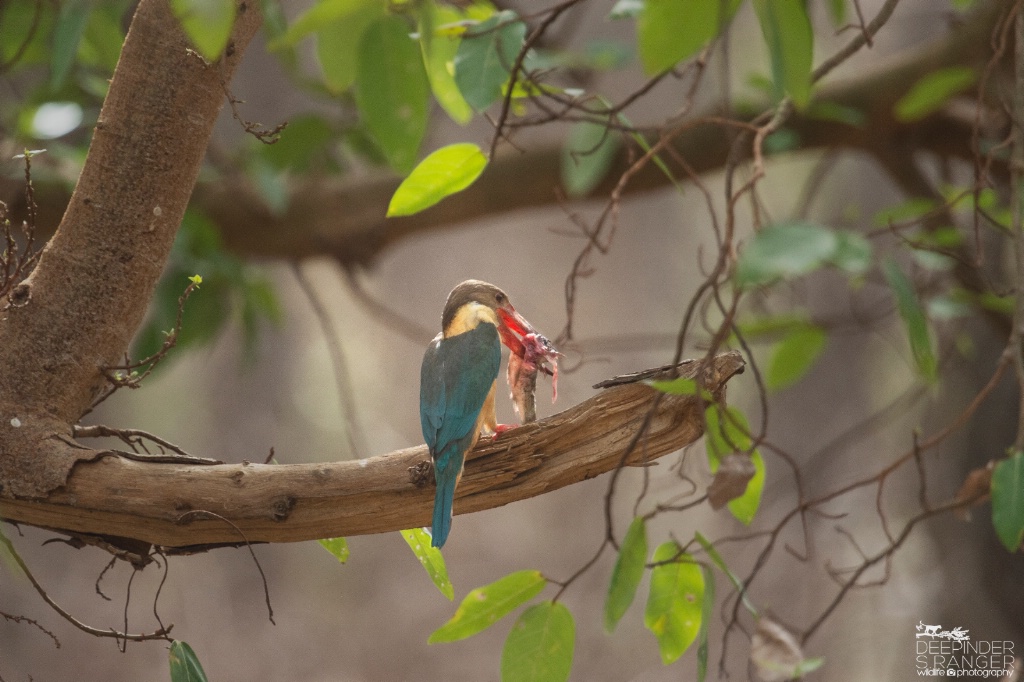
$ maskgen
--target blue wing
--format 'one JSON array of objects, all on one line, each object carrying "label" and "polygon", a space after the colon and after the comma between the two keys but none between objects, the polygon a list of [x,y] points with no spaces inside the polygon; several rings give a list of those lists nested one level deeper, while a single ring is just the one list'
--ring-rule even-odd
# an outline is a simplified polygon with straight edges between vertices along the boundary
[{"label": "blue wing", "polygon": [[437,487],[433,519],[433,545],[439,547],[443,545],[451,525],[451,513],[455,487],[463,467],[465,453],[476,438],[477,421],[484,402],[498,374],[501,354],[497,330],[493,324],[482,323],[470,331],[448,338],[435,338],[426,351],[421,368],[420,413],[423,435],[432,456]]}]

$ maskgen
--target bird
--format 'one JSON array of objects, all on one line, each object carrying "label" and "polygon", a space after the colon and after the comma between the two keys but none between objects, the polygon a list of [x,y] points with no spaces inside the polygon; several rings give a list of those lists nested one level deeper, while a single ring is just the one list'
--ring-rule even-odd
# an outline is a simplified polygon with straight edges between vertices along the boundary
[{"label": "bird", "polygon": [[495,408],[496,381],[499,373],[502,342],[512,350],[522,352],[521,337],[536,330],[514,309],[506,293],[492,284],[472,279],[461,282],[449,294],[441,318],[441,332],[430,343],[423,357],[420,387],[420,414],[423,437],[430,451],[436,485],[431,531],[431,546],[439,548],[444,545],[451,529],[454,494],[463,471],[466,453],[474,447],[483,431],[492,435],[507,427],[497,423]]}]

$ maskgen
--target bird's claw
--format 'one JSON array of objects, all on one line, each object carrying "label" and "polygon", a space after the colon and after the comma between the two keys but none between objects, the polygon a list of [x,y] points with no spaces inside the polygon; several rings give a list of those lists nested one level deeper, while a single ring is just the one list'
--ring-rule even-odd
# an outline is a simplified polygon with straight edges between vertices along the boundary
[{"label": "bird's claw", "polygon": [[504,433],[517,428],[517,425],[513,424],[497,424],[494,429],[492,439],[495,440]]}]

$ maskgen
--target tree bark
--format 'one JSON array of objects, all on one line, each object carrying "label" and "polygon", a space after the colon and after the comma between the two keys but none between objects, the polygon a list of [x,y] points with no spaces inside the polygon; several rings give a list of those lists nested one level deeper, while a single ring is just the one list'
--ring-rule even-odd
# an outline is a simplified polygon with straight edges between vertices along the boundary
[{"label": "tree bark", "polygon": [[0,495],[39,497],[62,484],[75,461],[88,455],[61,442],[106,384],[102,368],[118,364],[142,320],[188,202],[217,114],[226,99],[222,83],[229,79],[261,21],[257,7],[251,2],[240,2],[233,34],[225,58],[208,65],[193,51],[166,0],[143,0],[136,11],[96,127],[86,163],[59,227],[45,247],[31,276],[16,287],[11,304],[0,312],[0,347],[5,355],[0,370]]},{"label": "tree bark", "polygon": [[[357,461],[284,465],[240,464],[195,465],[140,462],[111,451],[83,451],[88,460],[79,462],[64,486],[44,500],[0,500],[0,516],[12,521],[110,538],[128,538],[167,547],[247,542],[286,542],[384,532],[429,525],[435,486],[415,474],[430,457],[425,445]],[[623,464],[642,464],[674,452],[698,439],[704,431],[704,403],[693,396],[665,395],[656,401],[657,392],[643,383],[615,386],[555,416],[514,429],[493,440],[484,440],[470,453],[453,508],[457,514],[484,510],[545,493],[607,472]],[[719,401],[724,401],[726,383],[744,367],[740,354],[733,350],[706,361],[687,361],[680,375],[697,379]],[[628,448],[650,413],[650,422],[634,448]]]}]

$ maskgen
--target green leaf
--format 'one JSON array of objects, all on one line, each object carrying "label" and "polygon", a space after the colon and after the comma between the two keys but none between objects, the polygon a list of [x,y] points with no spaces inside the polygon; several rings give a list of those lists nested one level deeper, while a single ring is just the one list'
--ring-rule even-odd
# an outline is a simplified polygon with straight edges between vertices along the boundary
[{"label": "green leaf", "polygon": [[867,122],[867,117],[861,110],[833,102],[821,101],[816,101],[809,104],[804,113],[808,118],[837,122],[854,127],[863,128]]},{"label": "green leaf", "polygon": [[681,656],[696,638],[701,626],[705,585],[701,567],[687,554],[681,553],[678,544],[670,541],[659,546],[655,552],[652,561],[657,564],[652,571],[650,591],[645,613],[645,626],[657,637],[662,660],[666,666]]},{"label": "green leaf", "polygon": [[432,633],[428,639],[428,643],[451,642],[461,640],[476,634],[488,627],[520,605],[531,599],[542,591],[547,581],[538,570],[523,570],[504,577],[490,584],[473,590],[464,598],[453,617],[444,625]]},{"label": "green leaf", "polygon": [[438,5],[431,0],[423,3],[420,16],[420,45],[430,86],[436,100],[452,119],[461,125],[467,124],[474,112],[463,96],[455,80],[455,67],[454,63],[462,38],[462,33],[438,28],[453,25],[463,20],[463,15],[457,8],[447,5]]},{"label": "green leaf", "polygon": [[645,71],[648,75],[655,75],[672,67],[678,62],[692,55],[702,48],[708,41],[717,36],[730,20],[741,2],[736,0],[647,0],[637,20],[637,40],[640,57]]},{"label": "green leaf", "polygon": [[590,193],[606,175],[620,147],[620,141],[618,135],[604,125],[589,121],[585,121],[575,124],[570,131],[567,142],[563,150],[561,166],[561,180],[570,197],[581,197]]},{"label": "green leaf", "polygon": [[898,121],[907,122],[919,120],[940,109],[950,98],[971,86],[977,80],[977,71],[970,67],[950,67],[935,71],[925,76],[915,83],[907,93],[895,104],[894,113]]},{"label": "green leaf", "polygon": [[705,420],[706,424],[705,443],[709,464],[712,472],[716,471],[721,458],[734,452],[744,452],[750,449],[752,445],[749,423],[744,414],[736,406],[729,406],[709,405],[705,410]]},{"label": "green leaf", "polygon": [[477,145],[470,143],[457,143],[439,149],[427,156],[398,187],[389,204],[387,217],[412,215],[432,206],[448,196],[464,190],[478,178],[488,163],[487,157]]},{"label": "green leaf", "polygon": [[753,477],[748,483],[745,493],[741,496],[729,501],[727,505],[730,511],[735,518],[745,525],[749,525],[753,520],[759,507],[764,487],[766,472],[764,461],[759,451],[755,449],[751,454],[751,460],[755,467],[755,473]]},{"label": "green leaf", "polygon": [[350,552],[346,538],[342,537],[333,538],[319,539],[317,542],[341,563],[345,564],[350,556]]},{"label": "green leaf", "polygon": [[742,603],[752,616],[758,618],[758,611],[749,600],[742,580],[729,568],[720,554],[711,542],[704,537],[701,533],[695,532],[695,539],[705,551],[713,564],[727,576],[741,598]]},{"label": "green leaf", "polygon": [[359,12],[363,8],[369,5],[378,5],[383,11],[383,4],[375,0],[320,0],[304,13],[297,17],[282,36],[272,41],[268,46],[270,50],[278,50],[289,47],[294,47],[301,39],[310,34],[327,28],[330,24]]},{"label": "green leaf", "polygon": [[[734,406],[709,405],[705,411],[706,430],[705,435],[705,445],[710,469],[712,473],[716,472],[722,458],[734,452],[749,452],[753,444],[749,424],[744,414]],[[754,449],[750,454],[751,460],[755,467],[755,474],[749,482],[743,495],[730,501],[728,507],[733,516],[746,525],[751,523],[759,506],[766,476],[764,461],[758,450]]]},{"label": "green leaf", "polygon": [[791,329],[778,343],[773,350],[766,374],[767,387],[771,390],[778,390],[787,387],[800,380],[814,364],[824,349],[827,339],[825,331],[818,326],[807,325]]},{"label": "green leaf", "polygon": [[431,539],[428,533],[420,527],[408,530],[402,530],[401,534],[417,557],[435,585],[450,601],[454,599],[454,593],[453,586],[449,578],[445,562],[440,549],[431,546]]},{"label": "green leaf", "polygon": [[360,42],[356,102],[365,125],[382,150],[390,165],[399,173],[406,174],[414,167],[420,144],[426,131],[429,89],[418,46],[410,39],[406,22],[398,16],[386,16],[376,21],[367,28]]},{"label": "green leaf", "polygon": [[349,1],[337,7],[338,16],[331,21],[325,22],[316,32],[316,52],[328,91],[336,94],[346,91],[355,83],[358,72],[361,40],[368,27],[385,14],[385,4],[374,0]]},{"label": "green leaf", "polygon": [[811,70],[813,58],[813,31],[807,14],[804,0],[752,0],[761,26],[762,32],[769,49],[776,98],[780,99],[783,92],[790,96],[797,108],[803,108],[810,101],[811,81]]},{"label": "green leaf", "polygon": [[866,238],[856,233],[847,231],[836,231],[838,241],[837,248],[831,260],[834,265],[852,275],[863,275],[871,268],[872,249],[871,244]]},{"label": "green leaf", "polygon": [[[50,64],[53,47],[50,42],[57,14],[53,6],[48,3],[25,2],[3,3],[1,19],[4,39],[0,41],[0,58],[4,64],[23,66],[34,64]],[[9,40],[7,36],[18,36]]]},{"label": "green leaf", "polygon": [[921,218],[935,209],[938,205],[936,201],[928,198],[916,197],[895,205],[889,206],[876,213],[873,217],[873,223],[879,227],[888,227],[894,223],[912,222]]},{"label": "green leaf", "polygon": [[569,678],[574,654],[575,624],[572,615],[564,605],[549,600],[529,608],[522,614],[509,634],[503,649],[501,663],[501,682],[563,682]]},{"label": "green leaf", "polygon": [[773,224],[760,230],[746,245],[739,257],[736,269],[737,285],[744,287],[755,286],[768,283],[780,278],[794,277],[806,274],[822,266],[834,257],[839,247],[839,240],[835,232],[825,227],[803,222]]},{"label": "green leaf", "polygon": [[509,79],[509,74],[525,39],[526,27],[514,11],[504,10],[482,22],[465,34],[454,58],[455,81],[466,102],[475,110],[482,111],[502,96],[504,86]]},{"label": "green leaf", "polygon": [[278,142],[271,145],[261,144],[257,147],[259,155],[275,169],[279,171],[288,169],[303,172],[309,171],[315,164],[322,165],[326,163],[327,155],[325,151],[329,148],[335,132],[328,122],[319,116],[306,114],[290,118],[287,127],[282,131]]},{"label": "green leaf", "polygon": [[170,674],[171,682],[207,682],[207,677],[194,651],[187,643],[176,640],[171,643],[169,652]]},{"label": "green leaf", "polygon": [[934,351],[930,331],[924,310],[911,283],[894,260],[889,259],[884,266],[884,274],[895,297],[899,313],[906,327],[911,348],[918,370],[925,379],[933,382],[937,377],[937,361]]},{"label": "green leaf", "polygon": [[197,50],[207,61],[212,62],[220,58],[228,42],[234,22],[236,9],[234,0],[171,0],[171,6],[174,14],[182,24],[186,34]]},{"label": "green leaf", "polygon": [[125,36],[121,21],[126,8],[121,2],[93,4],[93,8],[79,44],[78,57],[82,64],[94,67],[101,71],[112,72],[118,61]]},{"label": "green leaf", "polygon": [[636,517],[631,523],[623,540],[612,575],[604,611],[604,628],[609,634],[613,632],[617,624],[634,600],[636,591],[644,572],[647,550],[646,526],[643,517]]},{"label": "green leaf", "polygon": [[993,524],[1000,540],[1009,552],[1016,552],[1024,540],[1024,452],[1018,451],[996,464],[992,473],[991,487]]},{"label": "green leaf", "polygon": [[61,4],[53,34],[53,51],[50,65],[51,69],[50,88],[54,91],[59,90],[63,85],[77,54],[79,45],[89,20],[92,7],[92,3],[82,0],[69,0]]}]

